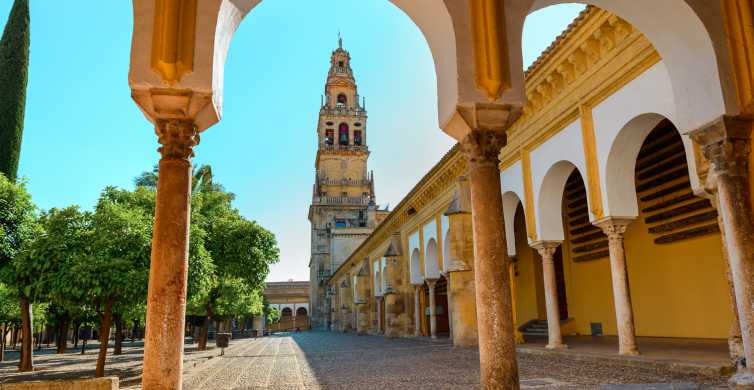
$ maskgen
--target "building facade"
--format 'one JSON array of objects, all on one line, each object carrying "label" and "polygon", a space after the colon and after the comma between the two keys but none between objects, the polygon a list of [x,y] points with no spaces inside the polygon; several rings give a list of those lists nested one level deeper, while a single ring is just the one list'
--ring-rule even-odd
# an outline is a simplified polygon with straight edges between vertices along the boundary
[{"label": "building facade", "polygon": [[[677,113],[671,105],[673,95],[662,58],[643,34],[617,15],[589,6],[525,73],[528,102],[522,114],[507,131],[507,145],[500,150],[498,164],[504,213],[505,251],[513,262],[503,271],[510,281],[516,341],[544,332],[550,348],[563,348],[563,335],[618,336],[617,352],[625,356],[639,353],[636,336],[699,339],[728,339],[733,361],[742,358],[741,336],[732,299],[733,285],[725,256],[715,194],[709,191],[709,164],[689,136],[677,130]],[[474,345],[478,342],[474,242],[468,177],[469,161],[458,144],[427,174],[335,273],[328,282],[334,297],[333,330],[400,336],[452,337],[454,345]]]},{"label": "building facade", "polygon": [[317,125],[318,144],[315,162],[315,181],[313,187],[312,201],[308,216],[311,226],[310,292],[312,326],[317,327],[327,326],[329,307],[325,282],[353,251],[371,232],[384,212],[378,210],[375,200],[373,174],[368,171],[367,114],[363,101],[359,96],[355,79],[350,62],[350,55],[342,46],[340,38],[338,48],[332,52]]},{"label": "building facade", "polygon": [[[437,102],[439,127],[461,144],[457,157],[447,156],[344,263],[335,270],[327,283],[342,305],[329,313],[364,330],[384,323],[385,331],[416,328],[428,314],[431,333],[441,325],[437,295],[448,294],[450,336],[455,340],[471,310],[475,310],[478,334],[481,388],[519,388],[515,333],[524,305],[530,316],[546,314],[551,348],[562,347],[562,332],[616,333],[622,354],[635,354],[634,336],[658,334],[718,337],[730,319],[731,353],[741,346],[747,362],[754,361],[754,173],[751,150],[754,125],[754,31],[751,27],[754,14],[750,0],[676,0],[648,1],[602,0],[583,1],[614,14],[583,15],[525,75],[521,49],[523,25],[530,13],[562,0],[487,0],[471,1],[389,0],[417,25],[431,51],[437,83]],[[224,67],[235,31],[261,0],[205,1],[135,1],[129,75],[130,95],[155,130],[160,148],[160,184],[157,191],[142,381],[142,388],[180,388],[184,337],[188,254],[191,162],[201,134],[222,118]],[[460,158],[470,195],[464,206],[465,190],[447,198],[438,197],[456,171],[444,164]],[[453,283],[458,271],[474,276],[475,300],[463,302],[463,282]],[[751,389],[754,365],[748,364],[731,381]],[[533,285],[522,280],[526,253],[532,254]],[[382,268],[387,281],[378,300],[373,283]],[[437,226],[446,215],[450,229],[443,237]],[[434,253],[439,273],[447,280],[435,279]],[[438,235],[423,242],[423,236],[436,230]],[[596,315],[586,309],[594,301]],[[582,281],[593,288],[580,290]]]},{"label": "building facade", "polygon": [[281,317],[277,324],[267,324],[261,328],[276,330],[305,329],[309,327],[309,313],[310,307],[309,303],[310,291],[308,281],[299,281],[290,280],[283,282],[268,282],[262,294],[270,306],[280,311]]}]

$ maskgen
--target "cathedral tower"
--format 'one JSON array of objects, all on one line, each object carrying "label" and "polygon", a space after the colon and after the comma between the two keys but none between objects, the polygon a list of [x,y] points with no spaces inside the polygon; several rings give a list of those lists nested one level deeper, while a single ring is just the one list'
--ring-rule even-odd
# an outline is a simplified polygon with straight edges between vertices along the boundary
[{"label": "cathedral tower", "polygon": [[312,325],[316,327],[326,327],[330,309],[327,301],[326,280],[350,255],[375,227],[377,210],[374,193],[373,175],[366,169],[369,153],[367,142],[367,114],[363,103],[360,99],[350,62],[350,55],[342,46],[342,39],[339,39],[338,46],[332,53],[317,126],[318,146],[315,162],[316,170],[312,202],[309,212],[311,231],[310,286],[311,291]]}]

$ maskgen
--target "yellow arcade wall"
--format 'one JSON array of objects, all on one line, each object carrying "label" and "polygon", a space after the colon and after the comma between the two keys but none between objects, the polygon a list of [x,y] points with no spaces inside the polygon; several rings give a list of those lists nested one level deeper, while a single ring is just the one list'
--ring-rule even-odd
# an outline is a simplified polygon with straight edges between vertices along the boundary
[{"label": "yellow arcade wall", "polygon": [[542,319],[546,319],[543,291],[542,267],[540,258],[528,245],[526,234],[523,208],[519,202],[514,218],[516,255],[516,275],[517,321],[519,326],[523,325],[532,320]]},{"label": "yellow arcade wall", "polygon": [[[726,339],[733,317],[725,279],[721,237],[719,233],[666,244],[655,244],[644,222],[644,216],[641,212],[639,217],[630,225],[624,236],[629,280],[637,336],[704,338]],[[591,322],[601,322],[604,335],[617,335],[608,258],[579,262],[571,261],[567,228],[562,250],[569,318],[562,328],[564,334],[591,335]],[[517,281],[517,312],[519,326],[535,318],[545,319],[542,296],[541,265],[536,262],[539,258],[528,246],[525,234],[525,226],[516,212]]]}]

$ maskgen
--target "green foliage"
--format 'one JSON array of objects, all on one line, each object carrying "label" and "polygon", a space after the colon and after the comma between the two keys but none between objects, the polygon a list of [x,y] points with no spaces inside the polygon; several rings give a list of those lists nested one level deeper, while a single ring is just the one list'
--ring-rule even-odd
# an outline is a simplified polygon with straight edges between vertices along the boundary
[{"label": "green foliage", "polygon": [[0,282],[0,323],[8,322],[19,323],[21,319],[18,296],[16,292],[4,284]]},{"label": "green foliage", "polygon": [[151,244],[152,216],[140,205],[143,200],[139,193],[108,187],[103,191],[92,218],[91,238],[90,242],[91,250],[88,256],[79,257],[69,271],[70,279],[84,291],[83,301],[103,305],[108,301],[115,302],[116,312],[125,311],[121,306],[145,301]]},{"label": "green foliage", "polygon": [[[23,182],[13,183],[0,173],[0,270],[7,268],[22,249],[36,234],[38,227],[36,220],[36,209]],[[14,283],[7,283],[14,286]],[[7,275],[12,279],[12,275]]]},{"label": "green foliage", "polygon": [[267,323],[273,323],[278,322],[281,316],[281,313],[277,308],[273,307],[269,307],[267,311],[266,312],[266,319]]},{"label": "green foliage", "polygon": [[4,174],[12,181],[16,181],[23,132],[29,58],[30,33],[29,0],[16,0],[11,10],[0,44],[0,119],[0,173]]}]

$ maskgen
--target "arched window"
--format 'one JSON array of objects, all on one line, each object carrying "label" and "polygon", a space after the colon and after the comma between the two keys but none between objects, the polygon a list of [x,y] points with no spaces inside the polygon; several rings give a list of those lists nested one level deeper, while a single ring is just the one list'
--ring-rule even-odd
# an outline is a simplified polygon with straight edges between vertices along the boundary
[{"label": "arched window", "polygon": [[296,311],[296,316],[307,316],[308,313],[306,308],[302,307],[298,307]]},{"label": "arched window", "polygon": [[362,146],[362,134],[361,130],[355,130],[354,133],[354,145],[360,146],[361,144]]},{"label": "arched window", "polygon": [[349,143],[349,126],[345,123],[341,123],[339,126],[339,135],[338,137],[339,141],[339,145],[348,145]]},{"label": "arched window", "polygon": [[341,107],[347,105],[347,98],[345,94],[339,94],[337,97],[337,106]]},{"label": "arched window", "polygon": [[288,317],[292,316],[292,310],[290,307],[286,307],[282,309],[281,316],[284,317]]},{"label": "arched window", "polygon": [[325,142],[326,145],[333,145],[334,143],[334,133],[333,129],[326,129]]}]

